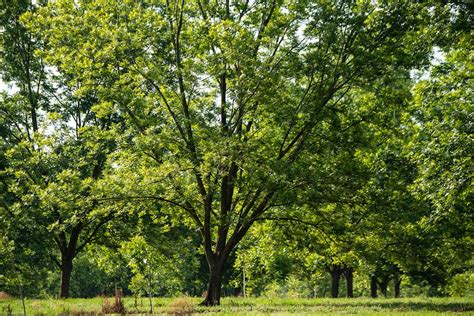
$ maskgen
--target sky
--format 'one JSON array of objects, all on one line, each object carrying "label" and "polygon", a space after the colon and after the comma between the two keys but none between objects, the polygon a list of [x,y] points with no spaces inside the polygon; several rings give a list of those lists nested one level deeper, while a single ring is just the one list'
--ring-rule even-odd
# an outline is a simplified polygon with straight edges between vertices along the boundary
[{"label": "sky", "polygon": [[0,92],[4,92],[4,91],[8,93],[8,94],[12,94],[18,91],[18,88],[17,88],[12,84],[5,83],[2,79],[1,77],[0,79]]}]

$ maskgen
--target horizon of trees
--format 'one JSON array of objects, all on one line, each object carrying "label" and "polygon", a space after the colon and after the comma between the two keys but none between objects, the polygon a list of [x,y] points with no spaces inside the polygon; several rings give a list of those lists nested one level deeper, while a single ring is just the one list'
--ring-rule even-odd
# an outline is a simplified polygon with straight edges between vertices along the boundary
[{"label": "horizon of trees", "polygon": [[[444,295],[473,295],[472,129],[473,107],[472,4],[453,1],[313,1],[297,0],[229,1],[141,1],[123,0],[45,1],[7,0],[0,7],[1,80],[16,87],[0,93],[0,289],[15,295],[51,296],[57,290],[61,298],[109,293],[117,284],[136,297],[146,295],[205,294],[203,305],[219,305],[222,293],[236,295],[355,296],[402,295],[404,286],[413,294]],[[435,61],[434,52],[443,57]]]}]

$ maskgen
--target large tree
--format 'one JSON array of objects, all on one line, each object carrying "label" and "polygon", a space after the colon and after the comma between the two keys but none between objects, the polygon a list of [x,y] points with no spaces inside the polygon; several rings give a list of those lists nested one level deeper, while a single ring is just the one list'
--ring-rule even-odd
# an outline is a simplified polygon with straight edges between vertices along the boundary
[{"label": "large tree", "polygon": [[438,292],[454,274],[473,270],[472,263],[468,262],[474,246],[472,241],[473,225],[472,203],[474,194],[472,182],[473,115],[474,111],[473,101],[473,65],[474,57],[470,49],[474,43],[471,36],[472,12],[472,5],[460,2],[449,6],[452,21],[444,31],[445,38],[439,44],[441,58],[429,70],[414,88],[414,99],[411,105],[411,115],[404,121],[406,141],[404,148],[407,159],[417,167],[417,176],[410,188],[411,192],[421,203],[425,203],[426,212],[419,222],[420,229],[426,237],[425,243],[420,245],[425,262],[429,262],[420,272],[432,278],[432,287]]},{"label": "large tree", "polygon": [[46,67],[43,57],[36,55],[36,51],[41,49],[43,42],[29,33],[20,20],[20,16],[27,11],[33,12],[39,8],[29,1],[14,1],[2,4],[0,14],[2,31],[0,35],[2,45],[1,74],[3,81],[14,87],[0,96],[0,147],[0,182],[0,220],[7,222],[3,234],[16,240],[18,245],[24,244],[27,239],[30,248],[39,249],[58,266],[61,272],[61,297],[68,297],[73,260],[84,247],[96,239],[106,223],[116,216],[115,210],[101,205],[103,212],[99,211],[99,204],[94,197],[104,189],[100,182],[107,167],[106,157],[115,147],[111,125],[117,123],[117,116],[112,114],[98,118],[92,110],[97,99],[93,94],[72,95],[81,85],[69,86],[64,83],[68,81],[59,70]]},{"label": "large tree", "polygon": [[325,135],[316,132],[349,127],[333,118],[346,94],[353,89],[369,89],[374,82],[381,82],[395,72],[409,69],[422,60],[425,49],[423,25],[430,11],[423,5],[409,1],[384,2],[362,1],[227,1],[221,3],[208,1],[62,1],[54,2],[37,14],[25,17],[32,29],[46,41],[46,61],[71,77],[69,85],[81,84],[77,94],[86,93],[96,95],[101,102],[94,110],[99,115],[116,113],[126,118],[129,127],[124,138],[123,156],[113,164],[130,181],[137,179],[146,184],[135,198],[147,198],[166,203],[175,218],[182,218],[201,232],[203,247],[209,268],[209,280],[205,305],[219,305],[222,277],[228,257],[253,224],[277,205],[288,204],[304,181],[304,168],[318,168],[309,162],[305,152],[317,149]]}]

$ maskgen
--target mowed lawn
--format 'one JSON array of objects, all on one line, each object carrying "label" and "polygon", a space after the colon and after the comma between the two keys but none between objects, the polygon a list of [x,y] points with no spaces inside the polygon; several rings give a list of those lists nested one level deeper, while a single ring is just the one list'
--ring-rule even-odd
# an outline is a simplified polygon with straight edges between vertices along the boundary
[{"label": "mowed lawn", "polygon": [[[348,299],[344,298],[336,299],[280,299],[258,298],[224,298],[220,307],[199,307],[200,298],[153,298],[154,314],[158,315],[189,314],[220,315],[349,315],[353,314],[364,315],[448,315],[461,313],[470,315],[474,315],[474,298],[424,298],[376,299],[362,298]],[[27,315],[101,315],[105,298],[93,298],[91,299],[45,299],[41,300],[31,299],[26,300]],[[149,312],[149,299],[139,297],[136,308],[134,298],[126,297],[124,301],[127,314],[144,315]],[[2,299],[0,303],[0,315],[7,315],[10,310],[13,315],[23,314],[21,300],[9,299]],[[114,298],[108,298],[109,303],[114,303]]]}]

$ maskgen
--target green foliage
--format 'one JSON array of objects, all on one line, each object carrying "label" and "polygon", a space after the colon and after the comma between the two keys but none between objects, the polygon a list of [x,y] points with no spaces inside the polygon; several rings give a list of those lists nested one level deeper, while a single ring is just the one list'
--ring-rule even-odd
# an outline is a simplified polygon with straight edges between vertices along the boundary
[{"label": "green foliage", "polygon": [[458,274],[452,277],[447,288],[448,293],[452,296],[458,296],[456,297],[465,296],[470,297],[474,296],[474,273],[470,272],[463,272],[465,273]]},{"label": "green foliage", "polygon": [[102,271],[86,255],[82,255],[75,260],[75,266],[72,274],[71,283],[71,296],[84,298],[93,297],[107,293],[112,293],[113,284],[107,274]]},{"label": "green foliage", "polygon": [[300,298],[311,297],[313,293],[311,288],[310,288],[308,280],[300,280],[295,274],[290,274],[286,279],[282,280],[273,280],[272,283],[266,285],[265,290],[260,294],[264,297],[273,298]]},{"label": "green foliage", "polygon": [[143,237],[139,236],[135,236],[130,241],[123,243],[120,251],[123,255],[129,266],[133,275],[130,284],[130,288],[134,293],[141,294],[151,291],[152,295],[166,296],[178,294],[183,286],[180,282],[178,267],[183,266],[183,262],[179,262],[179,257],[169,256],[159,252],[150,245],[148,245]]},{"label": "green foliage", "polygon": [[[68,296],[72,266],[72,295],[90,296],[111,291],[116,283],[135,294],[174,295],[181,293],[202,294],[204,273],[210,273],[205,305],[219,305],[221,285],[239,287],[245,273],[248,293],[255,295],[298,297],[325,295],[329,286],[328,274],[355,272],[356,293],[368,294],[367,277],[375,277],[381,288],[398,281],[434,295],[471,293],[458,284],[472,268],[472,143],[472,80],[473,64],[470,5],[462,2],[370,1],[200,1],[64,0],[52,1],[3,1],[0,8],[0,76],[15,88],[0,95],[0,289],[24,296],[35,279],[46,276],[50,280],[30,293],[49,296],[59,280],[51,277],[52,263],[61,269],[61,296]],[[432,51],[444,52],[441,62],[431,59]],[[412,78],[415,72],[425,72],[421,78]]]}]

